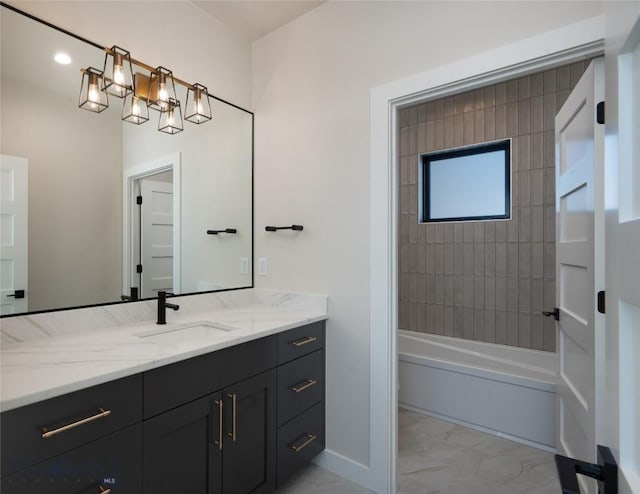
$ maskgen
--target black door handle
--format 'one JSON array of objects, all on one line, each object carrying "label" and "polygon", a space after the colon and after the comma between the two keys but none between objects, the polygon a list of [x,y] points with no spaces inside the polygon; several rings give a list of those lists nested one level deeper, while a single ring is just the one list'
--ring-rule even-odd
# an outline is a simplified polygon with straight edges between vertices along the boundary
[{"label": "black door handle", "polygon": [[24,299],[25,297],[25,290],[16,290],[15,289],[14,294],[7,295],[6,297],[13,297],[16,299]]},{"label": "black door handle", "polygon": [[618,494],[618,470],[617,463],[610,449],[600,445],[597,446],[598,458],[598,463],[594,464],[556,454],[555,457],[556,466],[562,491],[562,494],[580,494],[580,490],[577,478],[577,474],[581,474],[596,479],[598,483],[599,494]]},{"label": "black door handle", "polygon": [[560,312],[559,308],[555,307],[553,311],[543,311],[542,314],[547,317],[551,317],[555,319],[557,321],[559,321],[560,317]]}]

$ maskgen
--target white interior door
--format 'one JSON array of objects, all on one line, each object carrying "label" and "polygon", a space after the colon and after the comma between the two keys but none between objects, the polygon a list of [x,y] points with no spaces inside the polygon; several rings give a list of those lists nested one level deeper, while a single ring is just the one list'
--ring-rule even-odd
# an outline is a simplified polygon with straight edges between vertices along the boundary
[{"label": "white interior door", "polygon": [[2,155],[0,159],[0,315],[27,312],[28,306],[28,161],[24,158]]},{"label": "white interior door", "polygon": [[[596,59],[589,67],[557,115],[556,120],[556,225],[557,259],[556,263],[557,301],[559,310],[558,337],[559,370],[557,406],[558,429],[557,448],[560,454],[585,461],[595,462],[600,416],[602,384],[599,379],[604,375],[604,315],[597,312],[597,292],[604,289],[604,125],[596,124],[596,104],[604,99],[604,64],[602,59]],[[584,492],[595,493],[595,484],[580,477]]]},{"label": "white interior door", "polygon": [[607,327],[606,336],[607,378],[606,395],[607,411],[606,442],[612,449],[619,465],[619,492],[623,494],[640,493],[640,2],[605,2],[605,13],[607,17],[606,49],[607,63],[607,238]]},{"label": "white interior door", "polygon": [[173,217],[173,183],[155,181],[148,179],[141,179],[142,200],[141,213],[141,245],[142,261],[141,294],[142,298],[156,297],[159,290],[172,291],[173,287]]}]

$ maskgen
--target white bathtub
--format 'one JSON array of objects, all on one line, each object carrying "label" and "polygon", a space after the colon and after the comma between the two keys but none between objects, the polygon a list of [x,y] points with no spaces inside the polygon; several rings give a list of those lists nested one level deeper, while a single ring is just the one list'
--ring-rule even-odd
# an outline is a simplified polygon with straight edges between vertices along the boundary
[{"label": "white bathtub", "polygon": [[458,423],[548,451],[555,451],[555,409],[557,357],[555,353],[531,350],[448,337],[398,330],[398,354],[399,405],[408,409]]}]

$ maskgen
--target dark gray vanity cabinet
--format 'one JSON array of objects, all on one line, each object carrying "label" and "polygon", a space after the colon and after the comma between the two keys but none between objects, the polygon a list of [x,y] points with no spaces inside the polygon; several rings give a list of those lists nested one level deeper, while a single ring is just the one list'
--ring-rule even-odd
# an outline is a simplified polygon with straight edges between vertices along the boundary
[{"label": "dark gray vanity cabinet", "polygon": [[265,494],[273,492],[275,486],[276,392],[276,374],[274,369],[226,388],[223,392],[227,431],[223,446],[223,493],[228,494]]},{"label": "dark gray vanity cabinet", "polygon": [[108,494],[268,494],[324,449],[325,325],[322,321],[117,380],[2,413],[1,418],[1,493],[6,494]]},{"label": "dark gray vanity cabinet", "polygon": [[276,413],[275,368],[277,364],[276,353],[276,336],[271,336],[224,349],[144,373],[143,494],[184,492],[202,494],[257,494],[273,492],[275,484],[275,443]]},{"label": "dark gray vanity cabinet", "polygon": [[3,413],[0,419],[1,433],[1,448],[2,494],[14,494],[46,492],[65,494],[80,492],[94,492],[111,489],[115,493],[139,493],[141,486],[140,463],[141,454],[142,386],[142,376],[135,375],[50,399]]},{"label": "dark gray vanity cabinet", "polygon": [[273,493],[275,481],[275,370],[270,370],[199,399],[188,403],[144,421],[143,446],[143,492],[151,494],[197,493],[208,494],[251,494]]},{"label": "dark gray vanity cabinet", "polygon": [[141,424],[136,424],[79,447],[13,475],[2,479],[0,490],[3,494],[37,494],[41,493],[52,494],[138,494],[142,487],[140,466],[141,450]]},{"label": "dark gray vanity cabinet", "polygon": [[302,467],[307,464],[324,449],[325,445],[325,322],[318,322],[278,334],[277,403],[277,470],[276,482],[279,487]]},{"label": "dark gray vanity cabinet", "polygon": [[223,393],[218,392],[175,408],[144,422],[143,445],[143,492],[163,494],[182,492],[205,493],[217,494],[221,493],[222,465],[222,453],[217,444],[219,432],[217,425],[222,416],[218,407]]}]

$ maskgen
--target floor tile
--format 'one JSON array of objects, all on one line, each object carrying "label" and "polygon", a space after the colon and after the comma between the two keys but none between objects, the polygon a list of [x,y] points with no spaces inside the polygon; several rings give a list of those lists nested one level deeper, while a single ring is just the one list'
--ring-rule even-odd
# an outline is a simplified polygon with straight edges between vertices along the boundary
[{"label": "floor tile", "polygon": [[[398,415],[398,485],[397,494],[559,494],[560,490],[552,454],[511,441],[448,422],[401,409]],[[310,465],[291,479],[287,484],[278,490],[276,494],[371,494],[368,490],[344,479],[315,465]]]}]

